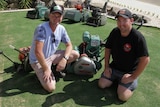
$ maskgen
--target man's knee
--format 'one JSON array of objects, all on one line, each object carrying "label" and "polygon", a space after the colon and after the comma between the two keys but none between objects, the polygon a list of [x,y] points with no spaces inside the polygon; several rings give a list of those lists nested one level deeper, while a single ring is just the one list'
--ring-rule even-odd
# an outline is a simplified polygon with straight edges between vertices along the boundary
[{"label": "man's knee", "polygon": [[56,82],[57,81],[53,80],[52,81],[47,83],[45,82],[41,83],[44,89],[49,92],[53,92],[56,88]]},{"label": "man's knee", "polygon": [[53,92],[56,88],[55,86],[53,87],[44,87],[46,91],[50,92],[49,93]]},{"label": "man's knee", "polygon": [[103,82],[98,81],[98,87],[103,89],[107,87],[102,83]]},{"label": "man's knee", "polygon": [[80,55],[77,51],[73,50],[72,53],[75,59],[79,58]]},{"label": "man's knee", "polygon": [[53,85],[49,85],[43,86],[44,89],[50,93],[54,91],[56,88],[55,84],[51,84]]},{"label": "man's knee", "polygon": [[67,63],[70,63],[74,61],[79,58],[80,55],[77,51],[73,50],[72,51],[72,52],[70,56],[69,55],[69,59]]},{"label": "man's knee", "polygon": [[119,86],[117,91],[118,95],[118,98],[122,101],[126,101],[133,95],[133,91],[131,91],[131,90],[126,88],[122,86]]},{"label": "man's knee", "polygon": [[127,94],[119,94],[118,96],[119,100],[124,101],[130,100],[128,99],[131,97],[133,93],[129,93]]},{"label": "man's knee", "polygon": [[112,82],[106,79],[102,78],[101,77],[98,81],[98,86],[103,89],[107,87],[110,87],[112,83]]}]

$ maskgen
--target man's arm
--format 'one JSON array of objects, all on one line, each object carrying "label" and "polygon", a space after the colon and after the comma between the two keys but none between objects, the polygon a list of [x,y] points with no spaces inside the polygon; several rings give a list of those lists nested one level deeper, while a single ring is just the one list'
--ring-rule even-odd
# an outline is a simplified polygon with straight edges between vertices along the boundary
[{"label": "man's arm", "polygon": [[139,62],[137,68],[134,72],[131,77],[134,79],[135,79],[143,72],[150,60],[150,57],[148,56],[142,56],[144,57],[140,57]]},{"label": "man's arm", "polygon": [[69,58],[70,55],[72,50],[73,49],[72,44],[73,43],[69,42],[65,44],[66,47],[64,55],[65,57]]},{"label": "man's arm", "polygon": [[110,49],[106,48],[105,49],[105,63],[104,61],[105,65],[105,68],[104,69],[108,68],[109,67],[110,55]]},{"label": "man's arm", "polygon": [[43,44],[45,43],[38,41],[36,41],[35,44],[35,54],[37,58],[38,61],[42,67],[42,68],[44,71],[48,71],[49,69],[45,61],[45,58],[43,52]]},{"label": "man's arm", "polygon": [[147,56],[142,56],[144,57],[140,57],[139,62],[137,68],[133,73],[134,74],[124,74],[123,79],[122,77],[121,82],[126,84],[127,83],[134,81],[136,79],[137,79],[138,76],[143,72],[150,60],[151,59]]},{"label": "man's arm", "polygon": [[73,43],[69,42],[65,44],[66,47],[63,58],[61,59],[57,65],[56,70],[56,71],[60,71],[64,70],[67,63],[68,62],[70,61],[68,60],[72,50],[73,49],[72,44]]}]

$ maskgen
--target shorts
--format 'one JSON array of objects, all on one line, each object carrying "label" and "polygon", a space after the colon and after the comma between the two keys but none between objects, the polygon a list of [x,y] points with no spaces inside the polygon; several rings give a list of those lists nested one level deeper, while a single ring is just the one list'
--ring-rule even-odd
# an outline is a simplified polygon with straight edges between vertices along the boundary
[{"label": "shorts", "polygon": [[[52,64],[55,65],[62,59],[64,55],[64,51],[62,50],[58,50],[54,53],[56,54],[54,54],[48,58],[47,57],[46,62],[49,68],[51,69]],[[38,62],[36,63],[31,64],[32,67],[34,71],[35,71],[38,78],[41,82],[42,84],[43,82],[43,78],[44,72],[40,64]],[[55,80],[54,74],[53,76],[52,74],[53,80]]]},{"label": "shorts", "polygon": [[120,82],[122,81],[121,80],[123,76],[125,73],[122,72],[118,70],[112,68],[112,71],[111,78],[106,77],[104,74],[104,72],[102,73],[101,78],[104,78],[113,82],[118,82],[118,84],[123,86],[132,91],[135,90],[138,84],[138,79],[135,79],[133,82],[125,84]]},{"label": "shorts", "polygon": [[[55,53],[46,59],[45,59],[48,66],[51,68],[52,64],[55,65],[63,58],[64,54],[64,50],[57,50]],[[36,63],[31,64],[32,67],[35,71],[38,71],[39,68],[40,70],[41,67],[39,63],[38,62]],[[37,67],[36,66],[37,69],[36,70],[34,69],[35,67],[36,65]]]}]

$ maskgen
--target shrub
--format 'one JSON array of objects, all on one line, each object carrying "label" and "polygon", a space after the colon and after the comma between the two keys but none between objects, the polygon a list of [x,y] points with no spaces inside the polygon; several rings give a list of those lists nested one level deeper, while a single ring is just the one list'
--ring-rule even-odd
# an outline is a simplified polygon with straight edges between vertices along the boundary
[{"label": "shrub", "polygon": [[24,9],[29,8],[30,8],[32,3],[32,0],[19,0],[19,8],[23,9],[22,8]]},{"label": "shrub", "polygon": [[6,0],[0,0],[0,10],[4,10],[6,8],[7,4]]}]

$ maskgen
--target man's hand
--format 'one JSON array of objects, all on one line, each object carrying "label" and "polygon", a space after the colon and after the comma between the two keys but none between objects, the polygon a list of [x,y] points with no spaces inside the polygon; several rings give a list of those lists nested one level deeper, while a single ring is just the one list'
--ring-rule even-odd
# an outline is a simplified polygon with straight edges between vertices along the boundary
[{"label": "man's hand", "polygon": [[52,78],[52,71],[51,70],[47,70],[45,71],[44,72],[44,77],[43,78],[45,82],[51,82]]},{"label": "man's hand", "polygon": [[133,77],[132,79],[132,74],[124,74],[121,80],[122,83],[126,84],[134,81]]},{"label": "man's hand", "polygon": [[109,78],[111,77],[112,72],[111,68],[107,67],[104,71],[104,75]]}]

